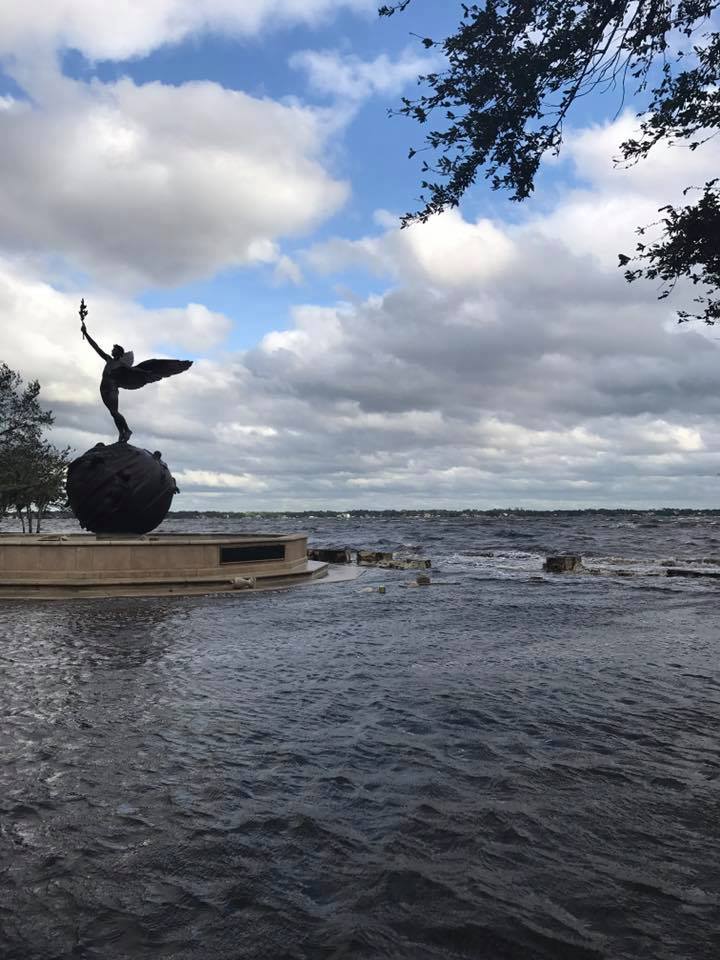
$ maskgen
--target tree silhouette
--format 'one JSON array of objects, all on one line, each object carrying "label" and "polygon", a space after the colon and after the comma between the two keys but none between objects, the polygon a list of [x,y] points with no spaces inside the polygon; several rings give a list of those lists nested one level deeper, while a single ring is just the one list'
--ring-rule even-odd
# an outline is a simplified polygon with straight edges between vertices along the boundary
[{"label": "tree silhouette", "polygon": [[35,532],[39,532],[42,518],[49,506],[65,501],[64,484],[70,450],[57,448],[42,438],[42,431],[54,422],[53,412],[43,410],[39,401],[40,385],[36,379],[25,385],[21,376],[2,362],[0,366],[0,519],[9,509],[13,510],[21,523],[23,531],[33,532],[33,515],[35,519]]}]

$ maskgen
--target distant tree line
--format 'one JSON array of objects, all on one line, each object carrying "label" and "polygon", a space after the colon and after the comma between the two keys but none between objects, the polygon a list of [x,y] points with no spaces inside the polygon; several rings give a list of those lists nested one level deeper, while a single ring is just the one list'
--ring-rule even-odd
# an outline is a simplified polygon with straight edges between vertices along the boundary
[{"label": "distant tree line", "polygon": [[479,508],[437,508],[431,506],[405,509],[390,508],[386,509],[359,508],[344,510],[320,510],[316,509],[275,511],[265,510],[245,511],[189,510],[168,512],[168,517],[175,519],[252,519],[256,518],[327,519],[485,519],[539,517],[574,517],[581,515],[608,517],[650,514],[667,518],[703,515],[714,516],[720,513],[718,509],[683,507],[642,508],[590,507],[580,508],[534,509],[517,507]]},{"label": "distant tree line", "polygon": [[40,384],[36,379],[25,384],[20,375],[2,362],[0,368],[0,519],[9,513],[15,514],[25,533],[40,532],[41,522],[48,509],[65,503],[65,478],[71,448],[58,449],[43,437],[43,431],[54,423],[52,411],[43,410],[39,402]]}]

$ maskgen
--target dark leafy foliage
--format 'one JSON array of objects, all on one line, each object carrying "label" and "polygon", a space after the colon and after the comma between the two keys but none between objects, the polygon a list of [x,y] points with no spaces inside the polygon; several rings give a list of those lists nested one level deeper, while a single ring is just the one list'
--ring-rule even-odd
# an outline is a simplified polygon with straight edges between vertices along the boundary
[{"label": "dark leafy foliage", "polygon": [[[593,91],[614,93],[620,106],[628,93],[644,97],[639,136],[620,145],[620,163],[631,164],[644,159],[656,144],[682,142],[693,151],[720,128],[720,36],[710,20],[720,5],[720,0],[488,0],[483,4],[461,4],[462,14],[457,32],[444,40],[423,39],[424,46],[442,50],[447,67],[418,79],[427,91],[415,99],[403,98],[399,112],[429,127],[425,145],[435,158],[422,164],[420,208],[403,216],[403,226],[455,206],[481,173],[495,189],[509,189],[511,198],[520,202],[531,194],[542,157],[559,153],[567,114],[578,99]],[[660,297],[665,297],[683,276],[703,288],[696,298],[698,312],[679,311],[680,320],[698,318],[713,324],[719,319],[718,280],[718,207],[720,200],[717,180],[706,183],[697,202],[681,208],[662,207],[664,233],[655,243],[638,243],[634,257],[620,256],[623,267],[632,261],[637,265],[625,272],[629,281],[644,277],[664,281]],[[379,9],[384,17],[405,10],[413,0],[405,0]]]},{"label": "dark leafy foliage", "polygon": [[52,413],[41,408],[39,401],[40,385],[36,380],[24,385],[21,376],[4,364],[0,364],[0,517],[12,509],[21,522],[23,530],[33,531],[33,517],[36,532],[40,530],[41,520],[48,507],[65,502],[64,484],[70,449],[58,449],[42,437],[43,429],[52,425],[54,419]]},{"label": "dark leafy foliage", "polygon": [[53,418],[51,411],[43,411],[38,400],[40,385],[37,380],[29,382],[25,387],[20,375],[3,363],[0,366],[0,443],[35,437],[39,435],[43,428],[52,424]]},{"label": "dark leafy foliage", "polygon": [[[662,285],[661,300],[668,296],[680,277],[686,277],[703,291],[694,298],[701,312],[677,311],[680,322],[698,318],[711,325],[720,321],[720,192],[717,188],[718,178],[707,182],[701,190],[701,197],[696,203],[679,208],[669,205],[661,209],[664,216],[661,222],[664,229],[662,238],[651,245],[638,244],[638,255],[634,258],[619,254],[620,265],[624,267],[633,260],[644,259],[648,266],[626,269],[625,278],[631,282],[641,277],[648,279],[661,279]],[[638,232],[642,237],[648,228],[639,228]],[[687,187],[686,194],[692,189]]]},{"label": "dark leafy foliage", "polygon": [[65,505],[65,480],[69,457],[69,448],[60,450],[47,441],[33,439],[12,444],[5,450],[0,467],[0,514],[11,508],[25,530],[33,533],[33,519],[35,523],[34,532],[40,532],[41,522],[49,506]]}]

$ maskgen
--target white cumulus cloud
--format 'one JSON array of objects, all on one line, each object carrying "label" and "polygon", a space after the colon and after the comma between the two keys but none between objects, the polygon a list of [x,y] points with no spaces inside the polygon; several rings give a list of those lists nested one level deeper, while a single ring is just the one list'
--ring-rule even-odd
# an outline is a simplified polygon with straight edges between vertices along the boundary
[{"label": "white cumulus cloud", "polygon": [[336,99],[359,100],[378,94],[398,94],[407,84],[416,82],[419,75],[426,74],[438,65],[437,58],[422,54],[413,48],[406,48],[397,58],[391,57],[384,53],[370,60],[364,60],[355,55],[335,50],[305,50],[294,54],[290,61],[291,66],[306,73],[309,85],[313,91]]},{"label": "white cumulus cloud", "polygon": [[200,32],[211,31],[238,36],[253,35],[266,26],[295,23],[315,23],[343,7],[373,14],[377,5],[371,0],[202,0],[125,0],[113,6],[106,0],[40,0],[34,3],[0,3],[0,53],[18,53],[61,48],[76,48],[92,59],[123,59],[143,55],[164,44],[175,43]]},{"label": "white cumulus cloud", "polygon": [[[326,172],[321,157],[327,131],[321,114],[310,109],[256,98],[209,83],[192,83],[177,87],[154,83],[138,86],[126,78],[112,85],[78,83],[56,76],[50,88],[42,86],[40,102],[20,101],[0,112],[0,249],[50,253],[64,257],[73,266],[97,276],[108,286],[172,285],[237,265],[278,260],[277,239],[306,231],[341,207],[349,187]],[[280,270],[292,275],[290,266],[281,261]]]}]

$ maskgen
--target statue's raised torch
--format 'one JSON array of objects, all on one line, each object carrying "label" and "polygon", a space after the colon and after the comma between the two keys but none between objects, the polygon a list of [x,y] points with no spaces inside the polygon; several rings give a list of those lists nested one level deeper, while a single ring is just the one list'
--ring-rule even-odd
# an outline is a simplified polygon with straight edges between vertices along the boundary
[{"label": "statue's raised torch", "polygon": [[86,338],[86,334],[85,319],[88,313],[85,303],[84,298],[82,298],[80,306],[79,313],[81,321],[81,331],[84,340]]}]

